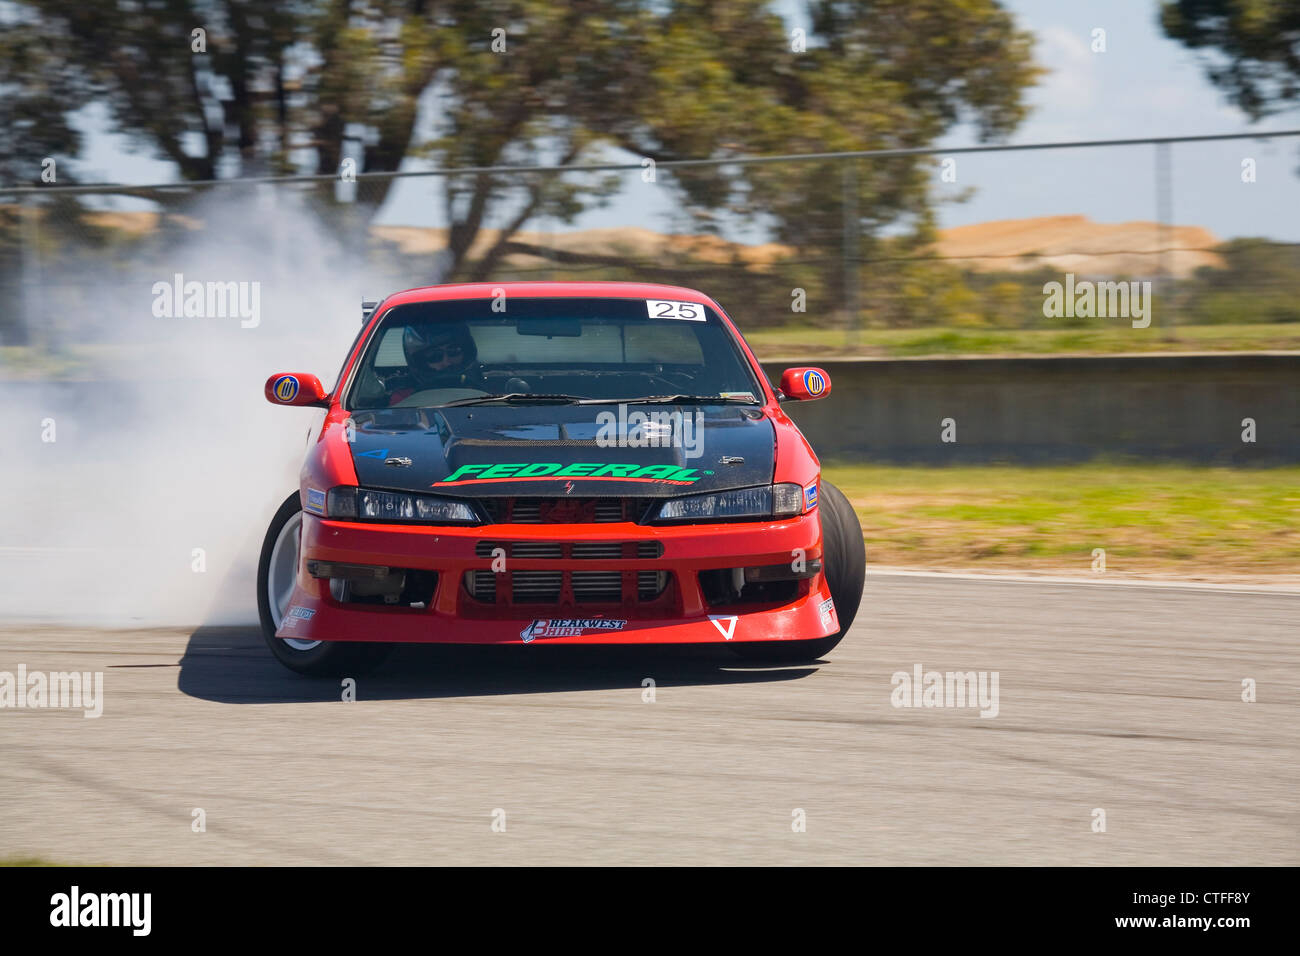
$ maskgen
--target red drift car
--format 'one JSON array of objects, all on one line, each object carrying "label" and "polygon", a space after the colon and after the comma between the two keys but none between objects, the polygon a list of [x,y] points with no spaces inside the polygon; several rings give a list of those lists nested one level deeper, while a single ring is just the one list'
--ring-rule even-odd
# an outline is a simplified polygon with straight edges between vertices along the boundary
[{"label": "red drift car", "polygon": [[271,652],[290,669],[309,674],[356,673],[376,664],[392,643],[521,644],[724,644],[746,657],[791,661],[817,660],[839,642],[855,616],[863,589],[865,555],[860,526],[844,495],[821,479],[818,458],[778,402],[826,397],[832,384],[820,368],[789,368],[775,392],[732,322],[711,298],[686,288],[632,283],[536,283],[440,285],[391,295],[372,309],[331,393],[312,374],[282,373],[269,377],[264,392],[271,403],[327,408],[322,429],[301,470],[301,488],[283,503],[267,532],[259,565],[258,596],[262,627]]}]

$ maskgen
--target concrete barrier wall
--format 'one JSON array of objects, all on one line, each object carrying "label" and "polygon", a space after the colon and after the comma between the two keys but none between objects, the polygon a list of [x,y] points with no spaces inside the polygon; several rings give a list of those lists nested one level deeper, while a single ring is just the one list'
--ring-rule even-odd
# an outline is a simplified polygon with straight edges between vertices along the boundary
[{"label": "concrete barrier wall", "polygon": [[[1025,462],[1078,461],[1103,455],[1243,464],[1300,463],[1300,355],[1277,353],[1242,354],[896,360],[833,360],[820,363],[832,380],[832,395],[821,401],[783,404],[822,458],[934,463],[998,461]],[[783,368],[808,363],[809,359],[764,364],[771,381],[778,382]],[[942,419],[954,419],[956,443],[941,442]],[[1243,420],[1255,420],[1256,442],[1242,442]]]}]

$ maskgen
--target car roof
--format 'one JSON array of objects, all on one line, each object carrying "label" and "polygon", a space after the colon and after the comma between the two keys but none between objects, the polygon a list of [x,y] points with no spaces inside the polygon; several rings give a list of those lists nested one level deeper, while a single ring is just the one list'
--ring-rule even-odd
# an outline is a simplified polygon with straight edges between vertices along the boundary
[{"label": "car roof", "polygon": [[663,299],[694,302],[710,306],[721,311],[720,307],[709,297],[698,291],[684,287],[660,284],[619,281],[519,281],[513,282],[444,284],[416,288],[392,294],[385,299],[385,308],[395,305],[444,300],[479,298],[491,298],[503,291],[506,297],[535,298],[604,298]]}]

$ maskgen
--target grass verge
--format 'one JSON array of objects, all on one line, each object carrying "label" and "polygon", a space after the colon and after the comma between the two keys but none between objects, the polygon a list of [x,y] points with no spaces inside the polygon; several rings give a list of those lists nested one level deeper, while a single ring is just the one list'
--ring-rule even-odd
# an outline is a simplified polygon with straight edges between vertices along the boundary
[{"label": "grass verge", "polygon": [[[1033,330],[964,328],[864,329],[854,344],[850,344],[843,329],[798,326],[742,330],[760,359],[787,358],[811,363],[825,358],[862,356],[883,358],[985,356],[1026,356],[1064,354],[1102,354],[1173,351],[1300,351],[1300,323],[1209,325],[1179,327],[1172,337],[1162,329],[1135,330],[1121,325],[1106,328]],[[79,380],[150,378],[167,358],[166,347],[138,344],[124,345],[73,345],[54,353],[23,346],[0,346],[0,381]]]},{"label": "grass verge", "polygon": [[1171,465],[1101,463],[1063,466],[959,466],[942,468],[824,463],[825,477],[840,488],[855,506],[863,526],[869,565],[1089,574],[1095,548],[1105,549],[1106,571],[1195,577],[1204,580],[1254,575],[1300,575],[1300,467],[1241,469]]},{"label": "grass verge", "polygon": [[35,857],[0,857],[0,867],[54,867],[63,865]]},{"label": "grass verge", "polygon": [[977,355],[996,355],[1107,354],[1141,352],[1253,351],[1300,350],[1300,323],[1209,325],[1179,327],[1171,334],[1159,328],[1138,329],[1122,326],[1092,329],[1056,329],[1010,330],[957,328],[893,329],[868,329],[861,331],[856,344],[850,344],[843,329],[796,327],[744,330],[745,337],[760,359],[798,357],[809,363],[825,357],[867,356],[884,358]]}]

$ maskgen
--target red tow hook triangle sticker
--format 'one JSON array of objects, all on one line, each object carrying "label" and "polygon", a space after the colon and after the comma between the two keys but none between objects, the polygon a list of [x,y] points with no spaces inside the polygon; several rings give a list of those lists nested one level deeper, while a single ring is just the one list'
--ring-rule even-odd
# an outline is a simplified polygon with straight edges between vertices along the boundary
[{"label": "red tow hook triangle sticker", "polygon": [[732,640],[736,623],[739,617],[735,616],[729,616],[709,615],[709,619],[726,640]]}]

